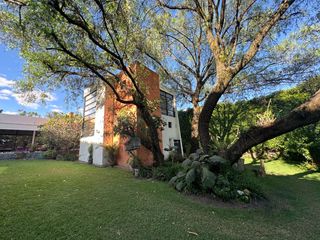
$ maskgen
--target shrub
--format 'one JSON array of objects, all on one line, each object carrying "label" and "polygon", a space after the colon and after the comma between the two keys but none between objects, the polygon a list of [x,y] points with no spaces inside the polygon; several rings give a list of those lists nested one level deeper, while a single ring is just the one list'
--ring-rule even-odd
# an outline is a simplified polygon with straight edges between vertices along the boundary
[{"label": "shrub", "polygon": [[105,156],[107,159],[108,164],[113,167],[113,166],[117,165],[117,160],[118,148],[119,150],[118,146],[114,145],[110,145],[112,146],[107,146],[105,147],[106,151],[106,156]]},{"label": "shrub", "polygon": [[78,160],[78,155],[75,153],[65,153],[62,155],[63,159],[63,160],[68,161],[74,161]]},{"label": "shrub", "polygon": [[170,184],[172,184],[179,191],[201,192],[205,192],[211,189],[212,190],[216,182],[217,176],[214,172],[219,172],[219,168],[220,168],[227,163],[225,159],[215,155],[210,157],[209,155],[202,155],[197,153],[193,153],[182,163],[183,169],[174,177],[170,180]]},{"label": "shrub", "polygon": [[320,153],[319,148],[320,150],[320,144],[315,143],[309,146],[309,151],[312,159],[315,164],[320,165]]},{"label": "shrub", "polygon": [[168,181],[172,178],[177,175],[178,172],[182,170],[182,165],[178,163],[167,162],[163,165],[158,167],[154,167],[152,170],[152,177],[155,179],[162,181]]},{"label": "shrub", "polygon": [[93,146],[91,143],[89,147],[88,148],[88,152],[89,154],[88,159],[88,163],[91,164],[93,163]]},{"label": "shrub", "polygon": [[46,145],[50,149],[54,149],[60,151],[60,150],[67,151],[74,149],[78,149],[80,141],[82,124],[82,118],[80,115],[71,113],[69,114],[53,113],[48,115],[48,121],[42,126],[40,130],[40,137],[39,139],[41,143]]},{"label": "shrub", "polygon": [[175,163],[173,162],[179,163],[183,162],[185,160],[183,156],[179,153],[175,151],[171,151],[169,154],[169,156],[167,160],[167,162],[170,162]]},{"label": "shrub", "polygon": [[210,156],[197,153],[192,153],[182,164],[183,170],[178,172],[177,175],[172,178],[169,183],[174,186],[176,190],[181,191],[195,193],[207,193],[212,194],[224,200],[237,199],[244,202],[249,202],[252,198],[263,197],[262,191],[254,176],[246,171],[241,173],[233,169],[226,160],[216,155]]},{"label": "shrub", "polygon": [[56,159],[57,155],[57,151],[55,150],[50,149],[48,150],[45,152],[44,151],[43,157],[46,159]]},{"label": "shrub", "polygon": [[139,169],[138,176],[142,178],[152,178],[153,175],[152,168],[148,167],[141,166],[137,169]]}]

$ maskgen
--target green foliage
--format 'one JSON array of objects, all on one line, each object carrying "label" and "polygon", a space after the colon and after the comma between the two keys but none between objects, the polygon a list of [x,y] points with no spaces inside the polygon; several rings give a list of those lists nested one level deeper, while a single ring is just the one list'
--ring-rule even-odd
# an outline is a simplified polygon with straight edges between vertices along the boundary
[{"label": "green foliage", "polygon": [[213,112],[209,127],[209,131],[212,141],[212,147],[213,151],[218,152],[225,149],[229,147],[232,143],[238,136],[241,130],[245,129],[247,123],[243,120],[248,111],[247,106],[245,102],[240,101],[235,104],[229,102],[225,102],[217,105],[215,111]]},{"label": "green foliage", "polygon": [[115,126],[114,127],[114,133],[123,136],[127,136],[131,137],[136,136],[137,117],[135,113],[133,112],[127,111],[127,109],[125,110],[120,110],[117,114],[117,122]]},{"label": "green foliage", "polygon": [[110,146],[105,146],[106,154],[106,156],[105,156],[107,159],[108,165],[113,167],[113,166],[117,165],[117,156],[119,148],[117,145],[112,145]]},{"label": "green foliage", "polygon": [[164,162],[166,163],[160,166],[152,168],[152,177],[157,180],[164,181],[168,181],[172,178],[177,175],[177,173],[183,169],[182,165],[179,163]]},{"label": "green foliage", "polygon": [[90,144],[88,148],[88,155],[89,153],[88,159],[88,163],[91,164],[93,163],[93,144]]},{"label": "green foliage", "polygon": [[[262,126],[270,124],[277,119],[286,115],[296,107],[304,102],[314,94],[320,87],[319,77],[314,77],[293,88],[276,92],[266,96],[253,99],[249,101],[241,101],[234,103],[230,103],[224,102],[219,104],[213,114],[210,123],[210,133],[213,140],[213,144],[212,149],[216,152],[222,151],[235,141],[241,132],[243,132],[253,125]],[[316,148],[320,146],[320,124],[313,124],[295,130],[289,133],[277,137],[254,147],[249,151],[253,160],[264,159],[277,159],[281,157],[289,161],[301,162],[312,161],[316,163],[320,163]]]},{"label": "green foliage", "polygon": [[65,161],[77,161],[78,159],[78,154],[74,153],[67,153],[63,154],[63,157]]},{"label": "green foliage", "polygon": [[82,117],[77,114],[71,114],[53,113],[48,116],[48,121],[42,126],[40,130],[40,142],[48,147],[46,148],[65,151],[67,152],[73,149],[78,149],[80,141],[82,124]]},{"label": "green foliage", "polygon": [[248,202],[253,198],[262,197],[263,195],[262,191],[255,178],[252,174],[250,176],[247,172],[243,173],[233,170],[226,160],[219,156],[215,155],[211,156],[197,153],[193,153],[180,165],[184,168],[175,175],[170,181],[170,185],[174,186],[176,190],[181,191],[195,193],[207,193],[212,194],[224,200],[228,200],[237,199],[241,201]]},{"label": "green foliage", "polygon": [[57,155],[58,154],[56,150],[52,149],[50,149],[43,153],[44,158],[49,159],[56,159]]}]

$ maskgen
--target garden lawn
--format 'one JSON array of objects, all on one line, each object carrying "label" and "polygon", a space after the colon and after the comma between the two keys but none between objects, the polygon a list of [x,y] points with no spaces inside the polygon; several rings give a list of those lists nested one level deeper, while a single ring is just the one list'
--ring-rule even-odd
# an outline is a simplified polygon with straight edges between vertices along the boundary
[{"label": "garden lawn", "polygon": [[100,168],[83,164],[59,161],[39,160],[27,160],[23,161],[0,161],[0,239],[129,239],[268,239],[320,239],[320,173],[310,173],[299,167],[290,165],[280,161],[267,163],[267,171],[274,174],[260,179],[270,201],[267,205],[254,208],[228,207],[215,204],[207,204],[198,202],[175,191],[165,183],[148,180],[141,180],[133,178],[131,174],[123,170],[112,168]]}]

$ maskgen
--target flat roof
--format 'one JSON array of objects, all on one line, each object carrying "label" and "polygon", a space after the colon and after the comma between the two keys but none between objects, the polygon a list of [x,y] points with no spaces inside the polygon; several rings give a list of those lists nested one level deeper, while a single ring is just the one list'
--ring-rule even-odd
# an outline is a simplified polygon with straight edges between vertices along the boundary
[{"label": "flat roof", "polygon": [[0,114],[0,131],[3,130],[10,130],[31,131],[35,131],[39,130],[39,127],[48,121],[46,118],[16,115],[4,114]]}]

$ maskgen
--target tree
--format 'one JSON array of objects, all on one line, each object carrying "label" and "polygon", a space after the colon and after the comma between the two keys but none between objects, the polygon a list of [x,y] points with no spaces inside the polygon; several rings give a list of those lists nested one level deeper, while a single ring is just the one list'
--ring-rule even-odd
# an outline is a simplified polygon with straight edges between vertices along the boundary
[{"label": "tree", "polygon": [[82,118],[80,115],[71,113],[69,114],[53,113],[48,115],[48,121],[41,127],[40,132],[41,142],[46,145],[49,149],[56,150],[61,150],[67,152],[79,148],[81,134],[82,122]]},{"label": "tree", "polygon": [[165,17],[152,17],[151,19],[154,23],[155,27],[163,38],[162,44],[159,52],[145,52],[145,54],[151,61],[161,75],[163,83],[176,91],[181,102],[191,104],[193,108],[191,124],[192,129],[191,134],[194,146],[197,150],[198,136],[198,121],[201,108],[200,103],[206,98],[206,85],[212,82],[215,72],[213,61],[214,60],[208,44],[205,38],[205,33],[201,23],[201,19],[197,19],[193,22],[186,14],[178,13],[179,16],[175,19],[170,16],[170,13],[162,12]]},{"label": "tree", "polygon": [[[241,81],[241,73],[244,73],[244,79],[250,79],[247,74],[249,69],[254,70],[258,67],[262,70],[268,68],[273,72],[280,75],[282,68],[279,72],[279,64],[271,67],[263,62],[259,64],[255,64],[257,59],[264,59],[266,55],[265,51],[261,51],[264,42],[273,35],[276,36],[282,32],[289,29],[290,25],[288,21],[299,14],[300,10],[298,4],[293,7],[295,0],[283,0],[279,3],[267,2],[261,1],[259,5],[257,0],[245,1],[228,1],[224,0],[220,1],[206,1],[190,0],[177,3],[176,1],[162,1],[158,0],[159,4],[164,7],[176,11],[184,11],[188,12],[190,16],[194,15],[201,18],[205,29],[207,41],[214,56],[216,72],[215,83],[205,101],[199,117],[199,130],[201,145],[205,152],[208,152],[210,139],[209,130],[209,125],[212,113],[221,97],[232,85],[237,79],[240,86],[244,85],[245,81]],[[276,122],[274,127],[268,126],[257,128],[242,136],[227,152],[226,156],[233,162],[252,146],[266,140],[297,128],[319,120],[317,111],[306,110],[318,101],[317,95],[309,101],[299,107],[286,117]],[[307,117],[299,119],[295,113],[307,113],[311,115]],[[292,122],[283,129],[276,128],[288,121]],[[286,77],[279,77],[275,84],[280,82]],[[292,66],[299,66],[300,61],[296,61]],[[249,141],[250,137],[257,141]],[[272,129],[272,134],[266,132]],[[256,82],[260,79],[253,78]],[[290,56],[292,60],[296,59]],[[298,69],[294,68],[294,72]],[[288,74],[284,74],[288,78]],[[260,138],[261,135],[265,136]]]},{"label": "tree", "polygon": [[18,111],[20,116],[24,116],[35,117],[40,117],[40,115],[36,112],[28,112],[24,110],[19,109]]},{"label": "tree", "polygon": [[318,90],[308,101],[304,103],[292,110],[289,114],[282,118],[278,119],[271,123],[266,124],[262,126],[256,126],[251,128],[245,132],[241,134],[239,138],[223,155],[229,160],[233,163],[237,161],[243,154],[252,147],[285,133],[289,132],[301,127],[318,122],[320,119],[320,90]]},{"label": "tree", "polygon": [[[144,5],[138,1],[105,1],[99,0],[89,1],[69,0],[43,0],[39,1],[33,0],[18,1],[12,0],[0,6],[1,34],[0,38],[20,48],[22,55],[27,61],[26,65],[27,79],[19,84],[21,90],[32,90],[36,87],[42,87],[47,91],[59,87],[64,87],[75,93],[87,85],[99,81],[106,85],[115,96],[116,100],[121,103],[135,105],[139,110],[147,126],[149,138],[156,165],[162,163],[163,157],[159,144],[158,129],[157,122],[153,116],[154,107],[157,103],[149,101],[146,96],[148,89],[139,79],[139,77],[129,66],[133,61],[141,59],[137,44],[145,43],[145,51],[147,46],[151,46],[156,39],[154,35],[150,38],[148,28],[143,26]],[[127,76],[129,83],[124,85],[118,74],[121,70]]]}]

